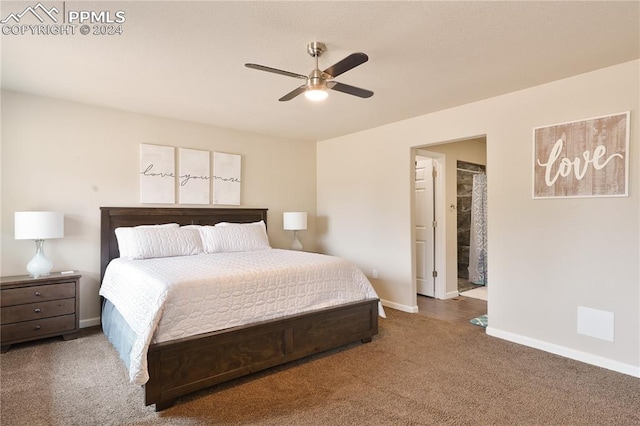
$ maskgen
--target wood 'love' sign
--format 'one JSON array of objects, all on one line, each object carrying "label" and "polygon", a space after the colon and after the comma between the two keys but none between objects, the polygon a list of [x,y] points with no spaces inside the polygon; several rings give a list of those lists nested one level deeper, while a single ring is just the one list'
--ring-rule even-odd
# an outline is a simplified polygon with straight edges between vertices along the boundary
[{"label": "wood 'love' sign", "polygon": [[628,176],[629,112],[593,118],[585,120],[534,128],[534,165],[533,198],[628,196]]}]

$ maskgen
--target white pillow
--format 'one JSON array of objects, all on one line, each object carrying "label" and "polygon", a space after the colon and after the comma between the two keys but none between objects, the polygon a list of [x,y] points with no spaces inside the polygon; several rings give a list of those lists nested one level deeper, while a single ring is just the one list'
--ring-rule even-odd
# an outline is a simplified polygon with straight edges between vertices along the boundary
[{"label": "white pillow", "polygon": [[165,224],[167,225],[127,227],[116,228],[115,232],[121,258],[132,259],[142,259],[177,256],[193,255],[202,253],[202,243],[198,230],[186,227],[181,227],[177,224]]},{"label": "white pillow", "polygon": [[252,251],[270,249],[266,228],[264,221],[245,224],[227,223],[220,223],[215,226],[203,226],[199,229],[204,251],[206,253]]}]

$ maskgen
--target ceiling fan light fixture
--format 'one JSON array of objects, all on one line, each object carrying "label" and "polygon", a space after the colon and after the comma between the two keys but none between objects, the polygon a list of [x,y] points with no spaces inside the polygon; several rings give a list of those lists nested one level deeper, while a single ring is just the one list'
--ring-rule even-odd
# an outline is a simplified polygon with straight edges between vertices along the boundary
[{"label": "ceiling fan light fixture", "polygon": [[328,97],[328,93],[325,89],[321,88],[317,89],[310,89],[306,91],[305,92],[305,97],[310,100],[313,101],[321,101],[327,98]]},{"label": "ceiling fan light fixture", "polygon": [[326,80],[323,77],[320,71],[316,68],[310,75],[307,82],[307,88],[305,92],[305,97],[312,101],[321,101],[327,98],[328,96]]}]

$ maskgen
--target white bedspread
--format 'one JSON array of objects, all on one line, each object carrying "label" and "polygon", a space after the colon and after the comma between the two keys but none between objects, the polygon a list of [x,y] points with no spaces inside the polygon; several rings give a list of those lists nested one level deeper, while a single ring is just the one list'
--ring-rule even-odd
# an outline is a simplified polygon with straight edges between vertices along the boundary
[{"label": "white bedspread", "polygon": [[[101,295],[113,303],[137,336],[130,355],[130,382],[144,385],[148,380],[146,351],[150,344],[275,318],[355,301],[378,297],[368,280],[356,266],[341,258],[311,253],[274,249],[260,251],[210,254],[139,260],[115,259],[108,264],[100,291]],[[381,305],[379,314],[384,315]]]}]

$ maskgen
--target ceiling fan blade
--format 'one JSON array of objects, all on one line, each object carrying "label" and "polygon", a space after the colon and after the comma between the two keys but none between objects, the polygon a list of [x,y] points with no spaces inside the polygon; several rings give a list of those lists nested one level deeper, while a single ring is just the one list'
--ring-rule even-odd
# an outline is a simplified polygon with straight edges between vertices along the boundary
[{"label": "ceiling fan blade", "polygon": [[245,66],[249,68],[273,73],[291,77],[303,79],[307,80],[307,76],[278,69],[273,68],[261,65],[250,63],[246,63]]},{"label": "ceiling fan blade", "polygon": [[338,91],[363,98],[368,98],[373,96],[374,92],[364,89],[349,85],[333,81],[327,83],[327,88]]},{"label": "ceiling fan blade", "polygon": [[368,61],[368,57],[365,53],[359,52],[358,53],[354,53],[326,69],[324,72],[332,77],[336,77]]},{"label": "ceiling fan blade", "polygon": [[288,101],[292,99],[306,91],[307,87],[306,85],[302,85],[280,98],[279,101],[283,102],[284,101]]}]

